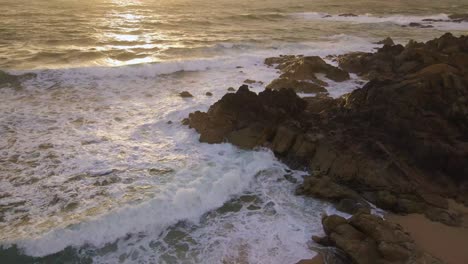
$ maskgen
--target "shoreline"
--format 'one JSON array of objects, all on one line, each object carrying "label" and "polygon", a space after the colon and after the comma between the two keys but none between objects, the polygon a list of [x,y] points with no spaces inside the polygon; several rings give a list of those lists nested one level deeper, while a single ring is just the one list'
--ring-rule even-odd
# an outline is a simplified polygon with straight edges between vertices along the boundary
[{"label": "shoreline", "polygon": [[405,231],[407,231],[415,241],[418,246],[424,251],[448,264],[463,264],[468,263],[468,251],[465,249],[468,244],[468,207],[456,203],[452,200],[450,204],[451,209],[456,210],[463,215],[464,223],[459,227],[452,227],[436,222],[431,221],[421,214],[412,214],[404,216],[392,214],[388,214],[385,218],[389,221],[401,225]]},{"label": "shoreline", "polygon": [[[310,173],[295,193],[332,202],[338,210],[353,216],[348,219],[335,215],[322,217],[322,223],[326,236],[312,238],[317,244],[342,250],[349,262],[360,264],[373,263],[424,263],[428,261],[443,263],[437,257],[448,259],[444,252],[435,250],[433,246],[422,243],[425,238],[411,238],[410,233],[417,234],[419,225],[431,226],[432,221],[456,233],[466,221],[465,216],[449,205],[448,198],[468,204],[466,179],[459,173],[468,170],[468,151],[464,137],[467,108],[463,94],[468,94],[468,53],[465,46],[466,36],[456,37],[449,33],[425,43],[410,41],[406,46],[394,44],[390,38],[382,41],[383,47],[372,53],[357,52],[333,57],[339,67],[332,66],[317,56],[284,55],[265,59],[265,64],[278,70],[280,76],[267,85],[265,90],[257,94],[250,91],[248,85],[242,85],[235,93],[227,94],[205,112],[196,111],[181,122],[200,133],[200,142],[213,143],[228,142],[243,149],[252,149],[259,146],[270,148],[278,158],[307,166]],[[342,82],[350,79],[350,72],[370,81],[362,87],[337,99],[329,97],[326,89],[327,81]],[[391,217],[391,222],[371,214],[369,202],[388,212],[407,216]],[[465,238],[445,237],[454,243],[465,243]],[[314,93],[315,96],[299,98],[296,93]],[[464,261],[465,256],[459,255],[448,261]],[[319,255],[308,261],[321,262]],[[452,109],[448,114],[439,109]],[[432,115],[420,115],[430,110]],[[446,151],[447,143],[453,148]],[[464,212],[467,207],[457,206]]]}]

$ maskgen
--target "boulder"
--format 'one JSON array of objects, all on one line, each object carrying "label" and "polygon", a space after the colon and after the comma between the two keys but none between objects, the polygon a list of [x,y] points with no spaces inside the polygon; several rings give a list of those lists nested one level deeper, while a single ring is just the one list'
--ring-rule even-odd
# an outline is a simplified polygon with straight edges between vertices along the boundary
[{"label": "boulder", "polygon": [[249,79],[244,80],[244,83],[247,84],[252,84],[257,83],[257,81]]},{"label": "boulder", "polygon": [[388,37],[383,40],[376,42],[376,44],[386,45],[391,46],[395,45],[395,44],[392,38]]},{"label": "boulder", "polygon": [[358,15],[351,13],[341,13],[343,14],[339,14],[338,16],[343,17],[357,17]]},{"label": "boulder", "polygon": [[268,89],[279,90],[284,88],[287,89],[292,89],[296,92],[301,93],[327,93],[327,92],[326,88],[322,87],[323,83],[319,82],[305,81],[301,81],[284,77],[285,78],[279,78],[272,81],[266,88]]},{"label": "boulder", "polygon": [[186,91],[182,91],[184,92],[179,93],[179,96],[183,98],[189,98],[194,96],[190,93]]},{"label": "boulder", "polygon": [[326,216],[322,219],[322,224],[327,235],[326,238],[315,239],[316,242],[324,242],[335,246],[349,256],[353,263],[362,264],[415,263],[423,263],[418,261],[422,256],[422,252],[416,246],[414,242],[408,234],[404,232],[400,226],[392,224],[375,215],[360,212],[354,215],[348,220],[342,217],[336,215]]},{"label": "boulder", "polygon": [[420,23],[412,22],[407,26],[411,27],[424,28],[433,28],[433,26],[431,25],[425,25]]}]

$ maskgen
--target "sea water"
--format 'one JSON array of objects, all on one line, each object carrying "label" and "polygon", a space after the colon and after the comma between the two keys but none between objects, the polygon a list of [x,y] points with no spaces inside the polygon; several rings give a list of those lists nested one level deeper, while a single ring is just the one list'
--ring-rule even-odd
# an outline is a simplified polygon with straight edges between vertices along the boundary
[{"label": "sea water", "polygon": [[[294,195],[294,190],[307,172],[303,170],[292,170],[282,163],[267,149],[241,150],[227,143],[210,145],[198,142],[198,134],[180,122],[195,110],[205,111],[226,93],[228,87],[237,87],[247,79],[260,80],[250,88],[258,93],[279,74],[262,63],[265,57],[283,54],[296,54],[325,56],[355,51],[371,51],[378,46],[375,42],[389,36],[401,44],[410,39],[427,40],[449,31],[457,35],[468,34],[468,23],[430,22],[425,19],[447,19],[449,14],[468,9],[467,1],[366,1],[362,0],[338,1],[237,1],[177,0],[171,1],[89,0],[85,1],[69,0],[0,0],[0,69],[12,75],[22,76],[16,84],[0,79],[0,263],[293,263],[316,254],[310,247],[311,235],[322,235],[321,214],[334,211],[328,202]],[[343,83],[328,82],[330,96],[337,97],[363,85],[357,76]],[[431,24],[433,28],[404,28],[411,22]],[[189,91],[195,97],[186,99],[177,96],[180,91]],[[346,17],[338,15],[352,12],[358,16]]]}]

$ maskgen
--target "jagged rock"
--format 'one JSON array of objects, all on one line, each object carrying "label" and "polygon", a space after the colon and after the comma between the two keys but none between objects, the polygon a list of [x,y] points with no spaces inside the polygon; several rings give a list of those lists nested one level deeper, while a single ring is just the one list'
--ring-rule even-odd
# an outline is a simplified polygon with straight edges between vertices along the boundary
[{"label": "jagged rock", "polygon": [[301,81],[293,79],[287,78],[279,78],[274,80],[265,88],[269,89],[278,90],[284,88],[288,89],[292,89],[297,92],[302,93],[327,93],[327,90],[320,84],[314,83],[316,82],[305,81]]},{"label": "jagged rock", "polygon": [[324,74],[326,78],[339,82],[347,80],[350,78],[348,73],[338,68],[328,64],[318,56],[282,56],[278,57],[265,59],[265,64],[269,66],[276,66],[282,73],[279,78],[272,81],[266,88],[270,89],[292,88],[298,92],[311,93],[325,93],[326,89],[323,87],[328,85],[325,81],[319,79],[315,74]]},{"label": "jagged rock", "polygon": [[467,68],[468,58],[466,41],[468,37],[463,36],[459,38],[454,37],[452,34],[448,33],[439,38],[429,41],[426,43],[421,43],[410,41],[406,47],[399,45],[386,45],[375,53],[362,53],[364,52],[352,53],[338,56],[338,60],[340,67],[350,72],[372,79],[376,78],[381,79],[389,79],[401,77],[408,74],[414,73],[428,66],[435,64],[446,64],[458,68]]},{"label": "jagged rock", "polygon": [[325,242],[326,246],[333,245],[347,254],[354,263],[363,264],[414,263],[418,263],[422,256],[422,252],[418,249],[409,235],[402,230],[400,226],[385,221],[381,218],[377,216],[364,213],[357,213],[348,220],[342,217],[336,215],[326,216],[321,220],[327,237],[314,240],[317,242]]},{"label": "jagged rock", "polygon": [[183,98],[189,98],[194,96],[190,93],[186,91],[182,91],[184,92],[179,93],[179,96]]},{"label": "jagged rock", "polygon": [[392,38],[388,37],[383,40],[376,42],[376,44],[386,45],[391,46],[395,45],[395,44]]},{"label": "jagged rock", "polygon": [[368,204],[363,201],[359,201],[354,199],[345,198],[340,200],[336,207],[337,210],[350,214],[354,214],[358,212],[361,212],[370,213],[370,209]]},{"label": "jagged rock", "polygon": [[310,56],[306,57],[298,57],[294,59],[286,61],[279,65],[279,69],[284,73],[279,77],[287,77],[291,79],[302,80],[317,80],[316,74],[318,73],[325,74],[326,77],[337,82],[344,81],[349,79],[349,74],[346,72],[338,68],[328,64],[319,57],[317,56]]},{"label": "jagged rock", "polygon": [[200,141],[211,143],[219,143],[227,141],[244,148],[251,148],[261,145],[274,135],[277,126],[280,122],[289,118],[293,118],[299,114],[305,109],[306,103],[295,94],[292,90],[284,89],[278,91],[266,90],[258,94],[250,91],[246,85],[242,85],[236,93],[232,94],[227,94],[219,101],[209,108],[208,113],[197,112],[190,114],[187,122],[189,126],[196,129],[200,134]]},{"label": "jagged rock", "polygon": [[[344,210],[354,212],[351,200],[360,202],[363,197],[385,209],[400,214],[423,213],[431,219],[449,224],[458,224],[458,217],[447,210],[446,198],[468,201],[468,113],[468,37],[455,37],[449,33],[439,38],[422,44],[412,41],[405,45],[386,45],[374,53],[356,53],[340,56],[339,63],[343,68],[373,79],[363,87],[337,99],[322,96],[299,99],[292,90],[272,91],[268,89],[257,96],[246,89],[224,97],[209,109],[208,113],[192,113],[187,122],[201,134],[200,140],[207,142],[233,141],[237,145],[247,148],[261,145],[269,147],[279,156],[288,160],[292,159],[318,172],[304,180],[296,193],[328,200],[338,204],[342,201]],[[266,63],[277,66],[283,73],[307,61],[308,57],[294,56],[283,56],[276,58],[269,58]],[[298,78],[303,75],[300,70],[293,73]]]},{"label": "jagged rock", "polygon": [[339,201],[346,198],[349,199],[353,199],[357,200],[361,199],[358,193],[347,187],[338,184],[334,182],[328,177],[322,177],[310,176],[305,178],[303,183],[296,191],[297,194],[303,195],[307,195],[315,197],[332,201]]}]

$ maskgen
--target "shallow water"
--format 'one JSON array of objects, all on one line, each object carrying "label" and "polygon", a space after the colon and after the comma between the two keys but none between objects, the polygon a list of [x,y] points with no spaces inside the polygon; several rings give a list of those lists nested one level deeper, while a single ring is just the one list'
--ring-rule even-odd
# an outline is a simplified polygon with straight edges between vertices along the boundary
[{"label": "shallow water", "polygon": [[[428,18],[446,18],[448,14],[468,8],[466,1],[414,1],[407,3],[392,1],[265,1],[258,3],[231,1],[86,1],[58,0],[48,1],[0,0],[4,12],[0,12],[0,68],[14,74],[27,74],[14,82],[0,79],[0,242],[0,263],[292,263],[315,254],[308,246],[311,235],[321,233],[320,214],[333,209],[326,203],[293,195],[304,171],[291,171],[267,150],[244,151],[227,144],[210,145],[199,143],[197,133],[179,124],[191,111],[204,110],[224,95],[228,87],[238,87],[246,78],[268,83],[277,76],[276,71],[263,65],[264,57],[282,54],[330,55],[354,51],[369,51],[378,46],[372,43],[390,35],[399,43],[410,39],[425,40],[438,36],[448,30],[456,34],[468,34],[468,23],[433,23],[434,28],[418,29],[401,26]],[[335,98],[360,86],[359,78],[353,76],[352,80],[342,83],[330,82],[329,91]],[[185,89],[195,97],[183,100],[177,94]],[[257,82],[251,89],[259,93],[265,86]],[[337,14],[354,12],[359,17],[341,17]],[[207,91],[214,93],[212,97],[204,96]]]}]

